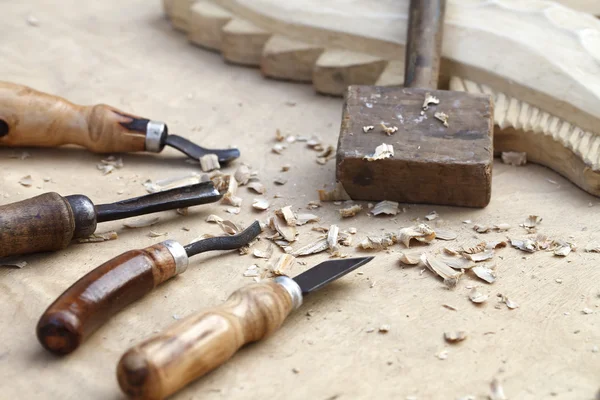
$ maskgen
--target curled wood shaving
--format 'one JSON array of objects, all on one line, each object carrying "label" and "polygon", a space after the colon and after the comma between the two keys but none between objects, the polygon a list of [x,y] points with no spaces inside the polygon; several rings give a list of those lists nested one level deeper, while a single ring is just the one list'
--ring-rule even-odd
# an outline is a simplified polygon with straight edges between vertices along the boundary
[{"label": "curled wood shaving", "polygon": [[[223,220],[222,218],[215,216],[209,216],[209,218],[212,217],[216,217],[219,219],[215,219],[214,222],[216,222],[225,233],[232,235],[242,231],[241,227],[240,227],[233,222],[229,220]],[[208,217],[207,220],[208,222]]]},{"label": "curled wood shaving", "polygon": [[378,236],[369,236],[361,241],[358,245],[359,248],[367,250],[381,250],[393,245],[397,241],[394,235],[388,233],[382,237]]},{"label": "curled wood shaving", "polygon": [[472,268],[477,264],[471,260],[461,257],[453,256],[442,254],[439,256],[439,260],[443,262],[452,268],[457,270],[468,269]]},{"label": "curled wood shaving", "polygon": [[339,243],[343,245],[344,246],[351,246],[352,244],[352,237],[349,233],[345,232],[340,232],[338,238]]},{"label": "curled wood shaving", "polygon": [[289,254],[282,254],[276,264],[271,269],[271,273],[276,276],[287,275],[285,270],[290,270],[294,264],[296,259],[293,255]]},{"label": "curled wood shaving", "polygon": [[352,205],[352,206],[338,210],[340,214],[343,218],[353,217],[359,212],[363,209],[361,205]]},{"label": "curled wood shaving", "polygon": [[253,205],[252,203],[253,208],[260,210],[267,210],[270,204],[269,203],[266,199],[254,199]]},{"label": "curled wood shaving", "polygon": [[449,120],[449,116],[446,113],[442,112],[435,112],[434,117],[440,121],[442,122],[445,127],[449,127],[448,120]]},{"label": "curled wood shaving", "polygon": [[370,131],[374,129],[374,126],[370,125],[371,126],[363,126],[363,128],[362,128],[364,133],[368,133]]},{"label": "curled wood shaving", "polygon": [[546,250],[550,248],[553,243],[553,241],[547,236],[542,234],[538,234],[535,239],[535,244],[538,250]]},{"label": "curled wood shaving", "polygon": [[527,162],[527,154],[524,152],[502,152],[501,155],[502,162],[509,165],[518,166],[525,165]]},{"label": "curled wood shaving", "polygon": [[158,180],[154,182],[150,180],[145,181],[143,185],[148,193],[154,193],[178,187],[186,186],[196,184],[202,182],[202,176],[196,173],[192,173],[184,176],[180,176],[174,177]]},{"label": "curled wood shaving", "polygon": [[159,217],[152,217],[150,218],[139,218],[135,220],[127,222],[123,224],[124,227],[133,229],[151,226],[157,223],[160,219]]},{"label": "curled wood shaving", "polygon": [[368,156],[364,156],[363,159],[369,161],[373,161],[380,160],[392,157],[394,156],[394,150],[392,145],[389,145],[384,143],[379,146],[377,146],[373,155]]},{"label": "curled wood shaving", "polygon": [[400,256],[400,260],[403,264],[410,265],[416,265],[420,263],[421,259],[421,252],[402,252]]},{"label": "curled wood shaving", "polygon": [[461,250],[462,253],[469,254],[474,254],[482,252],[486,250],[486,242],[482,242],[472,247],[463,247]]},{"label": "curled wood shaving", "polygon": [[19,183],[23,186],[27,187],[31,187],[33,183],[33,180],[31,175],[26,175],[28,176],[22,177],[19,181]]},{"label": "curled wood shaving", "polygon": [[453,331],[451,332],[444,332],[444,338],[446,342],[451,343],[457,343],[466,339],[467,335],[465,331]]},{"label": "curled wood shaving", "polygon": [[475,224],[473,227],[474,230],[479,233],[485,233],[489,232],[490,228],[488,225],[483,225]]},{"label": "curled wood shaving", "polygon": [[493,241],[489,242],[486,242],[485,245],[485,250],[492,250],[498,248],[503,248],[507,246],[507,242],[505,241]]},{"label": "curled wood shaving", "polygon": [[469,294],[469,299],[474,303],[479,304],[483,303],[488,300],[488,295],[482,293],[477,290],[477,288],[472,288]]},{"label": "curled wood shaving", "polygon": [[282,153],[286,148],[288,146],[283,145],[278,143],[279,144],[275,144],[272,148],[272,152],[278,154],[282,154]]},{"label": "curled wood shaving", "polygon": [[531,233],[535,232],[538,225],[542,222],[542,218],[538,216],[534,215],[530,215],[523,224],[519,225],[524,228]]},{"label": "curled wood shaving", "polygon": [[327,238],[321,238],[316,241],[302,247],[296,250],[293,250],[291,254],[295,256],[302,256],[319,253],[324,251],[329,248]]},{"label": "curled wood shaving", "polygon": [[293,211],[292,212],[291,206],[286,206],[274,212],[279,217],[283,218],[288,226],[295,226],[297,222],[297,218]]},{"label": "curled wood shaving", "polygon": [[296,227],[288,225],[286,221],[283,218],[276,215],[271,219],[272,223],[272,227],[280,234],[282,238],[289,242],[292,242],[296,240]]},{"label": "curled wood shaving", "polygon": [[[331,191],[322,190],[318,190],[319,197],[320,201],[328,202],[333,201],[347,200],[351,200],[350,196],[346,192],[341,182],[337,182],[335,188]],[[309,207],[311,203],[315,204],[317,203],[313,201],[309,203]],[[320,206],[320,204],[315,207],[315,208]]]},{"label": "curled wood shaving", "polygon": [[206,222],[218,223],[223,222],[223,218],[220,217],[216,215],[212,214],[210,215],[208,215],[206,219]]},{"label": "curled wood shaving", "polygon": [[258,265],[254,264],[250,266],[249,266],[242,276],[247,277],[259,277],[260,275],[260,273]]},{"label": "curled wood shaving", "polygon": [[533,252],[537,251],[537,248],[535,242],[529,239],[517,240],[519,239],[510,239],[510,242],[512,246],[520,250],[533,253]]},{"label": "curled wood shaving", "polygon": [[94,234],[86,238],[79,238],[77,239],[77,243],[92,243],[101,242],[118,239],[118,235],[117,232],[113,231],[109,231],[109,232]]},{"label": "curled wood shaving", "polygon": [[480,265],[482,266],[477,265],[479,266],[476,266],[471,269],[476,276],[481,279],[490,284],[495,282],[496,278],[496,274],[493,268],[491,268],[485,265]]},{"label": "curled wood shaving", "polygon": [[571,243],[563,241],[564,240],[556,240],[552,242],[553,248],[553,253],[555,256],[559,256],[566,257],[571,251],[575,249],[575,245]]},{"label": "curled wood shaving", "polygon": [[329,250],[333,257],[334,256],[338,256],[340,255],[338,242],[339,228],[337,225],[331,225],[329,228],[327,239],[326,238]]},{"label": "curled wood shaving", "polygon": [[440,100],[436,97],[431,95],[430,93],[426,93],[424,101],[422,107],[421,115],[424,115],[424,112],[428,110],[430,104],[439,104]]},{"label": "curled wood shaving", "polygon": [[243,164],[237,168],[237,169],[234,174],[234,177],[240,186],[246,185],[249,181],[251,177],[251,173],[250,169],[247,165]]},{"label": "curled wood shaving", "polygon": [[400,203],[392,201],[385,200],[378,203],[371,209],[370,213],[374,215],[386,214],[389,215],[397,215],[399,211],[398,207]]},{"label": "curled wood shaving", "polygon": [[491,393],[490,396],[490,400],[507,400],[507,397],[505,396],[503,388],[497,378],[494,378],[490,384]]},{"label": "curled wood shaving", "polygon": [[199,158],[201,168],[203,172],[209,172],[211,171],[220,169],[220,165],[217,154],[207,154]]},{"label": "curled wood shaving", "polygon": [[326,164],[329,160],[335,157],[335,150],[334,146],[329,145],[325,151],[317,157],[317,163],[322,165]]},{"label": "curled wood shaving", "polygon": [[425,218],[427,221],[431,221],[436,219],[440,216],[439,215],[436,211],[433,211],[426,215]]},{"label": "curled wood shaving", "polygon": [[273,244],[269,243],[266,249],[267,250],[254,249],[253,251],[253,255],[258,258],[261,258],[268,259],[272,256],[273,252]]},{"label": "curled wood shaving", "polygon": [[511,228],[510,224],[505,223],[501,223],[496,225],[495,226],[494,224],[493,229],[499,232],[502,232],[507,231]]},{"label": "curled wood shaving", "polygon": [[458,281],[463,274],[462,272],[455,270],[433,255],[428,255],[424,253],[421,256],[421,260],[427,267],[429,269],[443,279],[445,284],[450,287],[455,287]]},{"label": "curled wood shaving", "polygon": [[467,254],[464,256],[471,260],[476,262],[485,261],[490,259],[493,258],[494,254],[495,254],[494,250],[489,249],[484,251],[472,254]]},{"label": "curled wood shaving", "polygon": [[390,136],[399,130],[397,126],[391,126],[389,127],[384,124],[385,123],[380,123],[380,125],[383,131],[386,135]]},{"label": "curled wood shaving", "polygon": [[420,242],[426,243],[430,243],[436,236],[435,231],[425,224],[422,224],[415,226],[401,229],[399,233],[400,240],[408,249],[410,246],[410,240],[414,239]]},{"label": "curled wood shaving", "polygon": [[444,240],[448,241],[457,239],[457,235],[454,231],[440,229],[436,229],[435,233],[436,235],[436,239]]},{"label": "curled wood shaving", "polygon": [[306,213],[302,213],[304,214],[298,214],[296,217],[296,225],[299,226],[304,225],[311,222],[316,222],[320,221],[320,217],[316,216],[317,215]]},{"label": "curled wood shaving", "polygon": [[501,295],[501,301],[504,302],[509,309],[515,309],[520,307],[519,304],[514,301],[510,299],[507,296]]},{"label": "curled wood shaving", "polygon": [[250,182],[251,183],[248,183],[247,187],[252,190],[259,194],[263,194],[266,192],[266,188],[265,187],[262,183],[258,182]]}]

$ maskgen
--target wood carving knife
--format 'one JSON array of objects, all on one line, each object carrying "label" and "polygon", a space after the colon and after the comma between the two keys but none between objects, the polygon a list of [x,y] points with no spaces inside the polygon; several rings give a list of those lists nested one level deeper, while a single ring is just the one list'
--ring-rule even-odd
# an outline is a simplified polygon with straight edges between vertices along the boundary
[{"label": "wood carving knife", "polygon": [[0,257],[59,250],[67,247],[73,239],[89,237],[96,229],[97,223],[115,220],[168,210],[216,202],[223,197],[211,181],[172,189],[109,204],[95,205],[87,196],[79,195],[62,196],[52,191],[26,200],[0,206]]},{"label": "wood carving knife", "polygon": [[261,231],[260,223],[256,221],[241,233],[231,236],[213,237],[191,243],[185,247],[173,240],[168,240],[140,250],[130,250],[106,262],[82,277],[53,302],[40,318],[36,331],[38,339],[44,348],[53,353],[60,355],[71,353],[112,316],[127,306],[152,291],[155,287],[176,275],[183,273],[188,267],[189,257],[208,251],[237,249],[246,245],[258,236]]},{"label": "wood carving knife", "polygon": [[12,83],[0,81],[0,146],[19,147],[56,147],[69,144],[82,146],[93,152],[100,153],[125,152],[138,152],[145,151],[159,153],[167,146],[177,149],[193,159],[198,160],[203,156],[209,154],[216,154],[220,163],[226,163],[241,156],[239,150],[235,148],[216,150],[201,147],[178,135],[169,134],[166,123],[151,120],[133,115],[104,104],[99,104],[92,106],[82,106],[74,104],[62,98],[34,90],[28,87]]},{"label": "wood carving knife", "polygon": [[120,359],[117,369],[117,377],[122,390],[131,397],[138,399],[162,399],[170,395],[224,363],[234,355],[243,345],[263,339],[276,331],[290,313],[301,305],[304,296],[343,276],[370,261],[374,257],[328,260],[293,278],[282,276],[240,288],[232,294],[224,304],[184,318],[162,332],[129,349]]}]

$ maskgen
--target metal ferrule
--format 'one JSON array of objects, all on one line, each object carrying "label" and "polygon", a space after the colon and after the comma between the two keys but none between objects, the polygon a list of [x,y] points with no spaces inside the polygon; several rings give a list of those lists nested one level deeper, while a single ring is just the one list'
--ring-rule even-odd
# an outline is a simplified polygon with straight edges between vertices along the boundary
[{"label": "metal ferrule", "polygon": [[149,121],[147,125],[146,131],[145,144],[145,150],[149,152],[153,152],[157,153],[161,151],[164,147],[164,145],[168,131],[166,124],[162,122],[156,121]]},{"label": "metal ferrule", "polygon": [[292,300],[294,310],[298,308],[302,305],[303,299],[302,291],[299,285],[292,279],[286,276],[279,276],[274,279],[274,281],[283,287],[289,293]]},{"label": "metal ferrule", "polygon": [[161,243],[169,250],[175,261],[176,268],[175,275],[178,275],[186,271],[189,263],[189,258],[183,246],[179,242],[172,240],[168,240]]},{"label": "metal ferrule", "polygon": [[81,195],[71,195],[65,197],[71,208],[73,213],[75,225],[73,239],[89,237],[91,235],[95,232],[97,225],[97,215],[95,207],[92,201],[87,196]]}]

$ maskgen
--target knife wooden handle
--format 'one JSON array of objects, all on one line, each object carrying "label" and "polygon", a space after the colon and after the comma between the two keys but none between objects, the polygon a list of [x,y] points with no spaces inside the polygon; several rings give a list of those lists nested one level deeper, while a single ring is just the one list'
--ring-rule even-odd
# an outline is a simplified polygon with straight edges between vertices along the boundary
[{"label": "knife wooden handle", "polygon": [[121,111],[106,105],[82,106],[74,104],[62,98],[37,91],[28,87],[6,82],[0,82],[0,146],[10,146],[53,147],[70,144],[79,145],[98,153],[144,151],[148,120]]},{"label": "knife wooden handle", "polygon": [[[101,265],[77,281],[52,303],[39,320],[36,331],[39,342],[50,352],[61,355],[71,353],[108,319],[122,309],[147,294],[156,286],[184,270],[187,265],[187,257],[182,246],[174,241],[167,241],[139,250],[128,251]],[[181,251],[185,259],[177,258],[182,256]]]},{"label": "knife wooden handle", "polygon": [[0,206],[0,257],[48,251],[55,251],[67,247],[73,237],[75,230],[75,220],[73,212],[67,200],[58,194],[50,192],[28,199],[10,204]]},{"label": "knife wooden handle", "polygon": [[283,286],[273,281],[267,281],[244,287],[234,292],[224,304],[190,316],[179,321],[163,332],[148,339],[127,351],[120,360],[117,369],[117,377],[122,390],[131,397],[139,399],[163,399],[227,361],[245,344],[263,339],[278,329],[294,307],[291,295]]}]

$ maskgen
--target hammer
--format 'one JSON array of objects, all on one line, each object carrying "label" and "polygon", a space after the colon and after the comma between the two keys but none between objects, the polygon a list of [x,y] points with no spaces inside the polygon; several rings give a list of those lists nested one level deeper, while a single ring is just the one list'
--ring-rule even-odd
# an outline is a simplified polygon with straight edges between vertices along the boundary
[{"label": "hammer", "polygon": [[356,85],[349,86],[346,93],[336,159],[336,177],[352,199],[377,201],[388,200],[405,203],[421,203],[473,207],[484,207],[490,202],[493,155],[493,104],[490,96],[437,89],[445,8],[445,0],[411,0],[407,43],[406,47],[404,88]]}]

